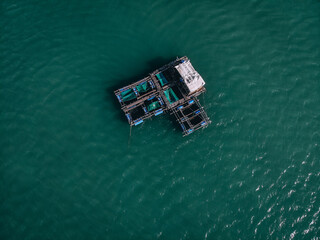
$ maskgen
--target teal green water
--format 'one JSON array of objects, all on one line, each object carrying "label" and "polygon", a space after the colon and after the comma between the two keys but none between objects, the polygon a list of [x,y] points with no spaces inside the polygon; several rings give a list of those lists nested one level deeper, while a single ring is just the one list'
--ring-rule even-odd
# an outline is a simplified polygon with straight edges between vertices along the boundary
[{"label": "teal green water", "polygon": [[[320,4],[319,0],[293,1],[226,1],[163,1],[74,1],[1,0],[0,8],[0,239],[281,239],[320,239]],[[212,121],[208,128],[183,138],[180,129],[165,115],[154,118],[134,128],[129,140],[129,126],[113,93],[114,90],[138,79],[178,56],[187,56],[206,81],[207,91],[200,99]]]}]

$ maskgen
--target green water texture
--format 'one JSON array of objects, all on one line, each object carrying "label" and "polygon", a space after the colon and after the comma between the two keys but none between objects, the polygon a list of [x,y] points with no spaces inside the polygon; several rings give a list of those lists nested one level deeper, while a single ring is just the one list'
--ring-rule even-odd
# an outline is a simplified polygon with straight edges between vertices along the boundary
[{"label": "green water texture", "polygon": [[[69,239],[319,239],[320,233],[320,0],[292,1],[223,0],[209,1],[164,1],[121,1],[115,0],[75,1],[1,0],[0,5],[0,240]],[[160,115],[133,128],[130,136],[130,128],[113,91],[139,79],[166,63],[184,55],[188,56],[196,69],[206,82],[207,92],[199,98],[213,124],[184,138],[180,129],[168,115]]]}]

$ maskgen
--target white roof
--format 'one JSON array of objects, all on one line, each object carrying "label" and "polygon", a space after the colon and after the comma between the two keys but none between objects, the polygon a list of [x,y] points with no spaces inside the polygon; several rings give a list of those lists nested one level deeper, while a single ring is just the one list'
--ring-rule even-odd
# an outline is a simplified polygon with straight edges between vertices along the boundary
[{"label": "white roof", "polygon": [[203,79],[200,75],[193,67],[189,59],[186,61],[185,61],[176,66],[175,67],[180,74],[184,81],[191,94],[192,93],[198,90],[204,86],[205,84],[204,80]]}]

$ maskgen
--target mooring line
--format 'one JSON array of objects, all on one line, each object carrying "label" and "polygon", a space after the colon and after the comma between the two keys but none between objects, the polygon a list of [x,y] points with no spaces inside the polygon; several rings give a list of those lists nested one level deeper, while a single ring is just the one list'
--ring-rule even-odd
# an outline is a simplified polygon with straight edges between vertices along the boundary
[{"label": "mooring line", "polygon": [[132,130],[132,125],[130,125],[130,132],[128,142],[128,147],[130,147],[131,134]]}]

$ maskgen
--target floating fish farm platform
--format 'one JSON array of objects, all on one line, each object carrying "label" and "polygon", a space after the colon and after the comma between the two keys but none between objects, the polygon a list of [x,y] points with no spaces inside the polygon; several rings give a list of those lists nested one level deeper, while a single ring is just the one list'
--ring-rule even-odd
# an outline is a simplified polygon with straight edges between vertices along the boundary
[{"label": "floating fish farm platform", "polygon": [[140,124],[149,118],[165,113],[173,114],[182,128],[183,137],[199,129],[207,127],[211,122],[197,98],[200,94],[205,92],[205,83],[201,76],[193,67],[189,59],[185,56],[175,60],[151,73],[146,77],[136,82],[115,91],[114,92],[131,126]]}]

